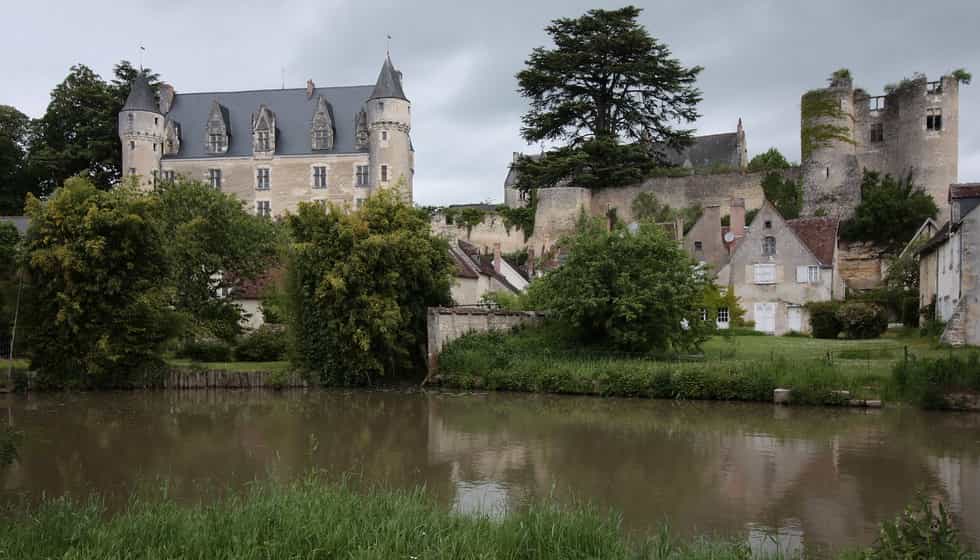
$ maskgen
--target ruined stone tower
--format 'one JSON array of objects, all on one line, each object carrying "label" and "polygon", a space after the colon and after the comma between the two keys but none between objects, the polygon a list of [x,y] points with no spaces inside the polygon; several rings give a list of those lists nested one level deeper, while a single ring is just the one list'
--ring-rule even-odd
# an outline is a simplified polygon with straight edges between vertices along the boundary
[{"label": "ruined stone tower", "polygon": [[122,164],[124,177],[133,176],[137,178],[140,188],[149,190],[153,188],[153,180],[159,172],[163,147],[165,126],[164,117],[160,112],[156,98],[145,77],[140,75],[132,82],[130,93],[118,117],[118,130],[122,145]]},{"label": "ruined stone tower", "polygon": [[801,99],[801,147],[804,194],[804,214],[823,214],[848,217],[861,200],[861,179],[865,169],[902,178],[911,175],[914,183],[932,195],[940,209],[944,209],[948,185],[957,181],[958,169],[958,79],[948,75],[930,83],[922,74],[903,81],[884,95],[872,96],[860,88],[855,89],[847,72],[837,72],[828,87],[808,92]]},{"label": "ruined stone tower", "polygon": [[367,116],[369,125],[370,161],[371,184],[376,187],[387,187],[399,185],[402,197],[407,203],[412,201],[414,166],[414,151],[410,140],[411,120],[411,104],[405,95],[401,84],[402,74],[394,68],[389,56],[384,63],[372,94],[367,102]]}]

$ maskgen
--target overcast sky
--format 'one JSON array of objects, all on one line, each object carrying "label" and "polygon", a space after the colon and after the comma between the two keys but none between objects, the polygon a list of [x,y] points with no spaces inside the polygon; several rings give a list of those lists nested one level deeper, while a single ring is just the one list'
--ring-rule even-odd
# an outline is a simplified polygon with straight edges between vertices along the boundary
[{"label": "overcast sky", "polygon": [[[502,200],[502,185],[513,151],[532,150],[519,137],[520,117],[527,104],[516,92],[515,74],[533,47],[549,44],[543,28],[553,18],[579,15],[588,9],[622,7],[622,3],[570,0],[498,0],[476,3],[459,0],[376,1],[372,0],[305,0],[274,2],[252,0],[82,1],[6,1],[0,47],[0,104],[12,105],[35,118],[44,112],[51,88],[63,79],[71,64],[84,63],[108,79],[113,64],[124,58],[138,64],[140,43],[147,48],[143,61],[181,92],[279,88],[284,71],[286,87],[302,87],[310,77],[320,86],[374,84],[383,59],[387,34],[392,34],[391,58],[404,75],[405,89],[413,104],[413,141],[416,148],[415,199],[424,205]],[[938,1],[700,1],[635,2],[644,9],[641,22],[685,64],[705,66],[699,81],[704,97],[696,125],[699,134],[733,131],[740,116],[745,125],[750,156],[776,145],[789,159],[799,161],[799,98],[806,89],[823,86],[833,69],[848,67],[858,85],[873,93],[917,71],[932,79],[961,66],[977,74],[977,83],[960,88],[959,181],[980,180],[980,112],[980,0]]]}]

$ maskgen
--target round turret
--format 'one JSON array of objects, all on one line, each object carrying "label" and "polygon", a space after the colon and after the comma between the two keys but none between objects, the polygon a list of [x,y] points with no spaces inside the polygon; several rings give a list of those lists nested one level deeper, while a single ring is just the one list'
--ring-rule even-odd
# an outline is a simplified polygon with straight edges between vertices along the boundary
[{"label": "round turret", "polygon": [[849,78],[835,78],[830,87],[807,92],[801,98],[801,153],[804,190],[804,214],[849,215],[859,200],[860,171],[855,153],[854,130],[854,90]]},{"label": "round turret", "polygon": [[155,96],[145,77],[140,75],[132,82],[129,96],[118,116],[118,129],[122,147],[122,167],[123,181],[132,176],[137,177],[139,187],[148,190],[153,188],[155,177],[160,168],[165,132],[165,118],[159,110]]},{"label": "round turret", "polygon": [[410,137],[411,123],[411,104],[403,92],[401,81],[401,73],[395,69],[389,57],[385,61],[374,90],[367,103],[367,116],[369,132],[370,172],[370,183],[372,188],[383,187],[398,187],[404,200],[408,203],[412,202],[414,166],[412,145]]}]

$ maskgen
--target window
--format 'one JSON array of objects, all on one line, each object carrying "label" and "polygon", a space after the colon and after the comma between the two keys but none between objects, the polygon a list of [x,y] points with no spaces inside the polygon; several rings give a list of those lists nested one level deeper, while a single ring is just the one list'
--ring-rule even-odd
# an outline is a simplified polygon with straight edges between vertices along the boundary
[{"label": "window", "polygon": [[379,101],[378,103],[378,107],[379,111],[383,111],[384,109],[384,103],[383,101]]},{"label": "window", "polygon": [[700,241],[695,241],[694,244],[694,250],[697,251],[702,251],[703,249],[703,243]]},{"label": "window", "polygon": [[266,217],[271,217],[271,202],[267,200],[256,201],[256,215]]},{"label": "window", "polygon": [[825,178],[829,178],[830,170],[829,166],[825,168]]},{"label": "window", "polygon": [[929,108],[926,112],[926,129],[932,131],[938,131],[942,130],[942,116],[940,108]]},{"label": "window", "polygon": [[314,130],[314,149],[330,149],[330,132],[326,129],[321,128]]},{"label": "window", "polygon": [[717,323],[729,323],[730,319],[729,310],[727,307],[719,307],[717,311]]},{"label": "window", "polygon": [[154,117],[154,125],[158,125],[159,123],[158,117]]},{"label": "window", "polygon": [[387,141],[388,139],[388,132],[386,131],[382,131],[381,134],[381,140],[383,141]]},{"label": "window", "polygon": [[157,143],[153,143],[152,148],[153,146],[153,151],[156,152],[157,150]]},{"label": "window", "polygon": [[363,206],[364,202],[365,199],[361,198],[357,198],[355,202],[355,207],[360,210]]},{"label": "window", "polygon": [[220,169],[208,169],[208,180],[211,187],[216,189],[220,189],[222,185],[222,174]]},{"label": "window", "polygon": [[256,183],[256,190],[270,190],[270,168],[257,168]]},{"label": "window", "polygon": [[135,142],[130,140],[129,145],[130,150],[134,150],[135,148]]},{"label": "window", "polygon": [[762,252],[764,256],[772,256],[776,254],[776,241],[775,237],[771,236],[766,236],[763,240]]},{"label": "window", "polygon": [[270,150],[270,131],[257,131],[257,143],[256,147],[257,151],[266,152]]},{"label": "window", "polygon": [[869,109],[871,112],[875,112],[884,111],[886,104],[886,96],[878,96],[874,97],[869,97]]},{"label": "window", "polygon": [[133,167],[129,168],[129,175],[134,176],[136,175],[136,168],[131,168]]},{"label": "window", "polygon": [[327,169],[325,166],[314,166],[313,169],[313,188],[326,188],[327,184],[327,179],[326,175]]},{"label": "window", "polygon": [[701,320],[703,321],[707,321],[708,319],[708,313],[706,309],[701,309]]},{"label": "window", "polygon": [[381,170],[381,177],[380,179],[382,183],[384,183],[388,182],[388,166],[386,165],[381,165],[380,172]]},{"label": "window", "polygon": [[776,266],[773,264],[754,264],[753,268],[754,284],[773,284],[776,282],[775,271]]},{"label": "window", "polygon": [[812,284],[819,283],[820,281],[820,270],[819,266],[807,266],[808,282]]},{"label": "window", "polygon": [[168,140],[167,143],[167,148],[168,152],[173,152],[174,147],[174,143],[172,140]]},{"label": "window", "polygon": [[870,130],[870,142],[874,143],[883,142],[883,123],[872,123]]},{"label": "window", "polygon": [[224,144],[224,136],[220,134],[209,134],[208,139],[208,149],[210,153],[219,153],[223,150]]},{"label": "window", "polygon": [[175,181],[175,170],[164,170],[162,173],[163,181],[171,183]]},{"label": "window", "polygon": [[529,191],[523,190],[519,192],[519,200],[523,202],[529,201]]},{"label": "window", "polygon": [[369,178],[369,170],[368,166],[364,165],[357,165],[356,168],[356,186],[367,186]]},{"label": "window", "polygon": [[766,220],[764,223],[764,228],[767,229],[772,229],[772,223],[770,220]]}]

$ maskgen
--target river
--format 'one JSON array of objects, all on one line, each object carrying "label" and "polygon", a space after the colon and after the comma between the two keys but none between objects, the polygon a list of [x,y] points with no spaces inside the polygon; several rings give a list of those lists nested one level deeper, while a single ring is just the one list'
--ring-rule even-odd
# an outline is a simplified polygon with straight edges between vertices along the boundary
[{"label": "river", "polygon": [[908,408],[864,409],[790,408],[761,404],[656,401],[505,394],[464,394],[385,391],[190,391],[117,393],[4,395],[0,400],[0,412],[26,435],[17,463],[0,471],[0,499],[9,504],[46,496],[102,494],[112,507],[123,503],[134,489],[166,485],[168,494],[187,502],[261,478],[291,479],[317,467],[337,476],[351,472],[361,480],[405,488],[423,484],[442,504],[461,512],[501,515],[532,500],[553,497],[562,502],[585,501],[621,512],[627,529],[641,534],[666,521],[679,533],[746,537],[755,546],[814,552],[873,543],[879,521],[894,517],[919,491],[950,506],[966,541],[976,550],[980,544],[980,414],[930,413]]}]

